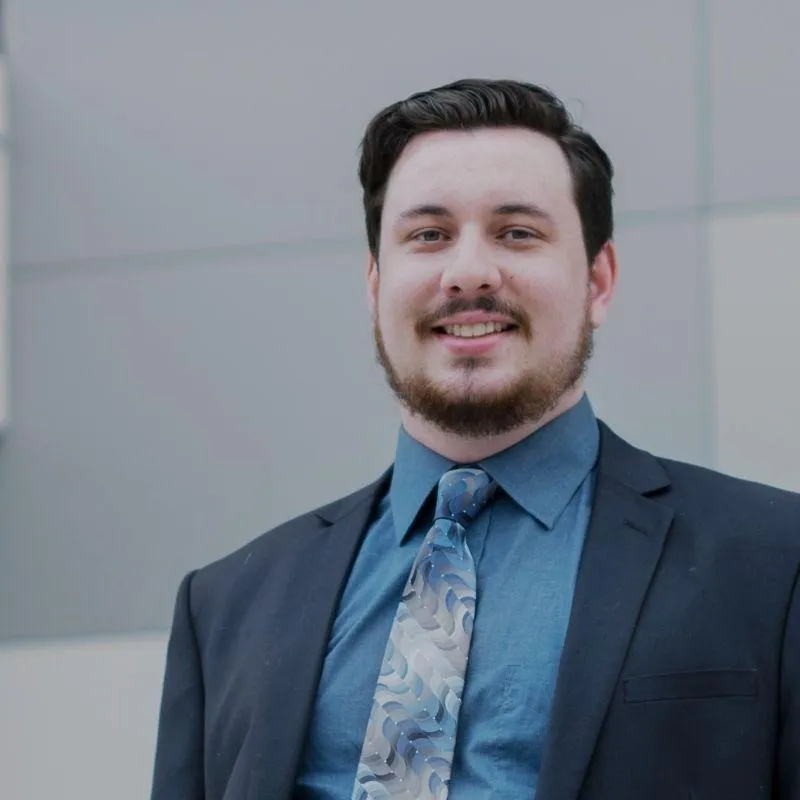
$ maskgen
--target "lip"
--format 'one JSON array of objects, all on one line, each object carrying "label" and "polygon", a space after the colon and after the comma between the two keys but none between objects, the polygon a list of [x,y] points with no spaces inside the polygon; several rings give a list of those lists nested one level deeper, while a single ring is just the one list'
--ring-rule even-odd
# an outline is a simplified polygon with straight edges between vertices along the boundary
[{"label": "lip", "polygon": [[436,323],[435,328],[442,328],[446,326],[456,325],[485,324],[494,322],[517,327],[515,322],[501,315],[488,314],[484,312],[476,311],[466,312],[449,317]]},{"label": "lip", "polygon": [[[503,340],[514,334],[514,329],[490,334],[478,337],[464,337],[452,336],[445,333],[437,333],[436,337],[453,355],[464,356],[476,356],[485,355],[495,348],[502,344]],[[463,323],[446,323],[450,324],[465,324]]]}]

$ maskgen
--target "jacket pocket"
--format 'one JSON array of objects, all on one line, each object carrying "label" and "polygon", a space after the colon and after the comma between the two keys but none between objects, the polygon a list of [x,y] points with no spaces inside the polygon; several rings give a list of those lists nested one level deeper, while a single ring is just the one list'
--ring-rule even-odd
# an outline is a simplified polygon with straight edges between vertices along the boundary
[{"label": "jacket pocket", "polygon": [[733,697],[755,697],[758,691],[758,670],[708,670],[702,671],[671,673],[634,677],[623,680],[623,692],[625,702],[632,703],[671,700],[685,700]]}]

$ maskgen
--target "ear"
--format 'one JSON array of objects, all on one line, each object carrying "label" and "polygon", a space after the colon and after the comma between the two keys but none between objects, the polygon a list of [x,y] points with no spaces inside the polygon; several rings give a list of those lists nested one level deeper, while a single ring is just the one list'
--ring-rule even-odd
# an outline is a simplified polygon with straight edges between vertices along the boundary
[{"label": "ear", "polygon": [[379,281],[379,271],[377,261],[374,255],[370,252],[367,259],[366,280],[367,296],[370,315],[374,322],[377,312],[377,305]]},{"label": "ear", "polygon": [[615,292],[618,272],[616,248],[613,241],[607,241],[597,255],[591,267],[590,280],[590,315],[592,326],[598,329],[605,321],[608,309]]}]

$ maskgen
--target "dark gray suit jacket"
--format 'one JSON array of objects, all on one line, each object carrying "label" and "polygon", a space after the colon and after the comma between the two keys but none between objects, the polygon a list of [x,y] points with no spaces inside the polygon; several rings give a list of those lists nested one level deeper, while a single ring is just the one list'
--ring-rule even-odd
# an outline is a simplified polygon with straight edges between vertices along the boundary
[{"label": "dark gray suit jacket", "polygon": [[[601,423],[601,445],[595,499],[561,663],[536,800],[800,800],[800,496],[723,476],[689,465],[663,460],[629,446]],[[286,523],[224,559],[187,576],[179,589],[167,661],[152,796],[153,800],[290,800],[336,605],[354,557],[389,478],[388,472],[378,482],[330,505]]]}]

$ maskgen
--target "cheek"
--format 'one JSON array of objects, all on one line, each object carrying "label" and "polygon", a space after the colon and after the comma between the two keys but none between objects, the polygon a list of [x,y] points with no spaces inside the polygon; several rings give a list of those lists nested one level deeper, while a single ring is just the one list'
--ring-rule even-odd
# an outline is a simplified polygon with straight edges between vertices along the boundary
[{"label": "cheek", "polygon": [[413,329],[414,316],[410,316],[410,302],[408,296],[394,287],[384,285],[378,293],[378,302],[377,306],[379,322],[382,336],[387,347],[394,352],[403,348],[406,343],[412,339],[410,333]]},{"label": "cheek", "polygon": [[570,336],[575,326],[583,320],[588,294],[588,288],[553,277],[549,280],[530,282],[523,287],[522,283],[518,284],[516,298],[523,306],[529,317],[534,333],[546,335],[548,339],[557,339],[561,336]]},{"label": "cheek", "polygon": [[540,275],[518,276],[511,283],[514,299],[526,308],[532,316],[545,314],[551,316],[560,309],[565,309],[569,304],[569,288],[566,281],[560,279],[556,272]]},{"label": "cheek", "polygon": [[378,293],[378,307],[382,319],[393,323],[415,321],[427,310],[431,307],[430,293],[427,287],[419,280],[413,280],[410,276],[400,279],[394,276],[382,279]]}]

